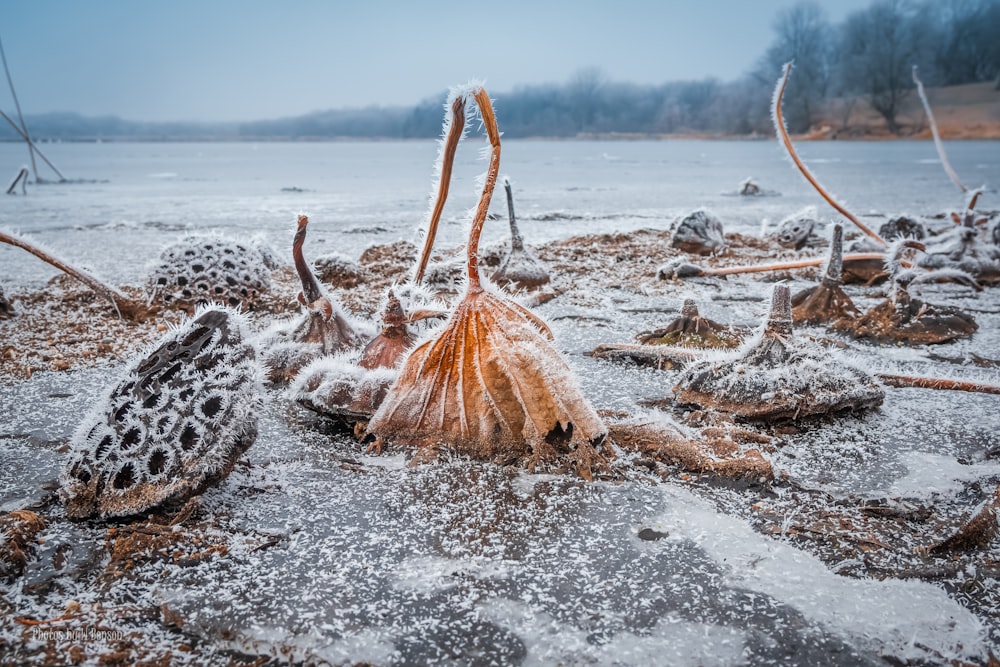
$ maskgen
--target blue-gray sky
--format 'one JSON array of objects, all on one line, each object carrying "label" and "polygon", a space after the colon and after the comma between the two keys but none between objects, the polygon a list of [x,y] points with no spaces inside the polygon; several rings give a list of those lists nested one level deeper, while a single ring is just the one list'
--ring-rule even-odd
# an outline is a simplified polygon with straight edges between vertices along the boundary
[{"label": "blue-gray sky", "polygon": [[[29,0],[6,3],[0,18],[0,34],[24,112],[74,111],[87,115],[115,115],[132,120],[225,121],[274,118],[333,108],[375,105],[409,105],[470,78],[483,78],[492,92],[508,91],[519,85],[564,82],[576,71],[596,66],[612,80],[651,83],[708,77],[730,81],[750,69],[772,40],[771,22],[779,9],[793,5],[796,0],[626,0],[558,2],[511,0],[504,2],[337,1],[195,0]],[[870,0],[824,0],[821,4],[833,22],[869,4]],[[13,110],[9,90],[0,87],[0,109]]]}]

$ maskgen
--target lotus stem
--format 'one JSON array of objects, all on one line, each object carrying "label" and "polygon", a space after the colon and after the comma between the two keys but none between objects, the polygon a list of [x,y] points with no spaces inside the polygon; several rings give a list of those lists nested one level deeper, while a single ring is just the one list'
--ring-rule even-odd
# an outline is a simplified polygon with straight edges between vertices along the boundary
[{"label": "lotus stem", "polygon": [[808,170],[797,154],[788,134],[783,117],[781,106],[782,99],[792,68],[792,62],[785,65],[783,75],[776,87],[773,106],[774,121],[777,133],[783,146],[795,165],[806,179],[816,190],[827,203],[853,223],[863,232],[885,246],[885,240],[878,234],[867,226],[834,199]]},{"label": "lotus stem", "polygon": [[1000,395],[1000,386],[985,383],[924,377],[889,374],[878,374],[879,379],[888,386],[903,388],[916,388],[973,392]]},{"label": "lotus stem", "polygon": [[315,302],[323,296],[322,291],[313,272],[304,259],[303,248],[309,221],[308,217],[304,215],[298,215],[297,230],[293,240],[293,255],[295,267],[301,282],[303,296],[306,306]]},{"label": "lotus stem", "polygon": [[424,241],[424,245],[413,278],[414,284],[421,284],[431,253],[442,213],[448,196],[454,161],[458,145],[464,133],[465,125],[465,111],[466,95],[459,95],[454,101],[450,110],[451,118],[450,126],[442,148],[441,170],[437,194]]},{"label": "lotus stem", "polygon": [[523,239],[519,232],[515,216],[512,192],[511,184],[508,178],[504,178],[504,185],[506,193],[509,217],[509,222],[511,233],[511,247],[512,251],[519,251],[524,249]]},{"label": "lotus stem", "polygon": [[822,282],[828,285],[839,285],[842,279],[843,265],[843,227],[836,223],[833,227],[830,249],[825,272]]},{"label": "lotus stem", "polygon": [[773,287],[771,307],[765,329],[765,336],[775,336],[786,339],[790,338],[793,334],[791,300],[790,291],[788,285],[778,284]]},{"label": "lotus stem", "polygon": [[479,87],[474,91],[473,95],[478,105],[484,126],[487,132],[492,149],[487,173],[482,192],[470,231],[467,247],[467,266],[470,291],[481,291],[481,287],[478,266],[478,247],[481,234],[488,212],[489,206],[495,186],[499,170],[501,145],[499,132],[494,112],[489,96],[483,88]]},{"label": "lotus stem", "polygon": [[962,183],[950,164],[942,141],[923,85],[918,74],[918,68],[915,64],[912,68],[912,78],[917,87],[917,92],[926,113],[936,149],[943,168],[950,179],[964,194],[969,189]]},{"label": "lotus stem", "polygon": [[[828,260],[824,258],[813,258],[809,259],[753,266],[739,266],[704,269],[700,275],[727,275],[762,272],[767,272],[821,266]],[[843,256],[843,262],[879,259],[884,259],[884,253],[859,253]]]},{"label": "lotus stem", "polygon": [[43,250],[26,239],[15,235],[0,231],[0,241],[23,249],[52,266],[82,282],[96,293],[111,302],[119,315],[133,319],[139,317],[145,310],[142,305],[134,301],[115,288],[106,284],[88,272],[73,266]]}]

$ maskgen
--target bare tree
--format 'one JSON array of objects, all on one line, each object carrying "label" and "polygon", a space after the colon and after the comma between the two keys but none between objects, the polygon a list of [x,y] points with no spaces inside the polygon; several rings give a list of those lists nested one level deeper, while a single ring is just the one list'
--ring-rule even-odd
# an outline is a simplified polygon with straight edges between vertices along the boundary
[{"label": "bare tree", "polygon": [[786,119],[792,132],[806,131],[810,126],[813,114],[827,93],[830,77],[831,27],[822,9],[814,2],[806,1],[780,11],[772,24],[776,38],[759,62],[755,72],[756,78],[769,86],[781,71],[782,65],[794,61],[797,73],[794,86],[790,86],[785,103]]},{"label": "bare tree", "polygon": [[602,90],[608,82],[607,77],[602,70],[596,67],[590,67],[575,71],[566,87],[567,98],[570,104],[570,111],[578,132],[592,131],[600,109],[602,96]]},{"label": "bare tree", "polygon": [[889,130],[895,134],[900,132],[897,116],[902,102],[912,90],[911,68],[920,58],[925,24],[915,20],[915,7],[906,0],[877,0],[868,8],[851,14],[841,27],[841,41],[839,47],[839,78],[843,81],[845,91],[866,94],[872,107],[884,118]]}]

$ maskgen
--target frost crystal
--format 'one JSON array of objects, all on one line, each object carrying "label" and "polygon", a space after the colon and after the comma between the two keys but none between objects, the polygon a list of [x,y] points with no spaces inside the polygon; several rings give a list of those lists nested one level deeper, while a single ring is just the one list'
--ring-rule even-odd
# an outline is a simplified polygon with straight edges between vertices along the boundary
[{"label": "frost crystal", "polygon": [[252,444],[256,437],[257,414],[263,405],[259,389],[259,371],[254,348],[246,341],[247,331],[242,315],[228,309],[210,308],[164,337],[150,353],[133,364],[107,397],[96,406],[74,434],[70,459],[62,479],[61,496],[72,518],[126,516],[168,503],[180,503],[226,477],[241,454]]},{"label": "frost crystal", "polygon": [[178,305],[189,310],[199,305],[213,303],[251,309],[262,294],[270,289],[271,279],[263,255],[255,246],[212,236],[189,236],[164,249],[147,280],[150,292],[168,305]]},{"label": "frost crystal", "polygon": [[789,290],[787,286],[779,284],[773,290],[771,313],[761,335],[741,352],[720,361],[705,361],[691,366],[682,374],[674,390],[677,403],[696,405],[734,414],[745,418],[762,420],[795,419],[812,415],[875,407],[881,404],[885,394],[880,385],[866,372],[838,361],[831,353],[793,336]]}]

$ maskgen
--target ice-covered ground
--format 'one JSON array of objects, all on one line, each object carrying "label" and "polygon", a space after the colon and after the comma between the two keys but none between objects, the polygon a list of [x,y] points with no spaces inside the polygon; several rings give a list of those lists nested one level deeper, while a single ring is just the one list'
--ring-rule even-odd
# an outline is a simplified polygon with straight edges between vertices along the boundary
[{"label": "ice-covered ground", "polygon": [[[838,563],[835,547],[805,544],[793,490],[813,504],[875,501],[927,506],[953,519],[1000,479],[1000,403],[996,396],[888,388],[883,408],[866,415],[823,420],[782,435],[768,458],[792,486],[746,490],[683,477],[634,476],[620,484],[527,474],[458,459],[409,469],[401,456],[365,456],[351,438],[333,434],[278,394],[270,394],[257,442],[226,482],[203,495],[201,509],[155,551],[126,565],[112,559],[108,525],[66,522],[50,503],[44,541],[26,575],[0,590],[0,660],[65,661],[75,640],[42,639],[41,629],[121,631],[128,638],[79,641],[88,660],[116,650],[147,657],[170,650],[176,662],[241,661],[259,654],[312,663],[815,665],[943,664],[954,658],[982,665],[999,638],[996,570],[997,548],[967,557],[948,579],[885,576],[887,559],[858,549]],[[98,182],[43,186],[0,202],[1,224],[22,230],[115,283],[139,283],[159,248],[189,229],[262,236],[277,249],[287,249],[296,212],[310,213],[310,251],[335,250],[355,259],[368,245],[410,238],[423,217],[435,147],[429,142],[355,144],[53,145],[46,152],[68,176]],[[749,233],[813,203],[825,218],[828,212],[770,143],[506,142],[501,169],[512,177],[522,231],[531,245],[588,233],[665,227],[674,215],[704,205],[717,213],[730,231]],[[685,296],[697,298],[703,316],[735,324],[754,324],[767,306],[768,282],[740,279],[614,286],[586,282],[539,308],[595,407],[640,413],[639,399],[668,396],[676,373],[607,364],[582,355],[600,342],[622,342],[673,317]],[[117,376],[114,366],[35,375],[28,381],[0,386],[0,511],[48,503],[67,439],[95,396]],[[959,203],[926,142],[878,144],[806,144],[799,149],[828,186],[844,194],[857,213],[937,213]],[[995,287],[979,294],[952,286],[924,286],[921,298],[973,310],[981,329],[972,339],[939,347],[878,348],[810,329],[800,333],[830,338],[863,366],[998,380],[996,369],[973,366],[972,355],[995,360],[1000,356],[1000,302]],[[439,245],[455,246],[463,239],[480,165],[466,143]],[[950,144],[951,161],[966,181],[1000,183],[1000,154],[993,143]],[[53,272],[21,251],[0,246],[0,284],[40,288]],[[779,533],[766,534],[754,520],[751,504],[786,513]],[[781,196],[743,199],[730,194],[749,175]],[[12,618],[58,618],[73,600],[81,613],[51,626],[23,626]],[[505,209],[497,196],[486,240],[503,238]],[[860,308],[877,303],[878,289],[852,288]],[[19,164],[19,146],[0,145],[0,164]],[[927,543],[944,536],[933,518],[927,525]],[[995,193],[986,194],[984,208],[995,208]]]}]

